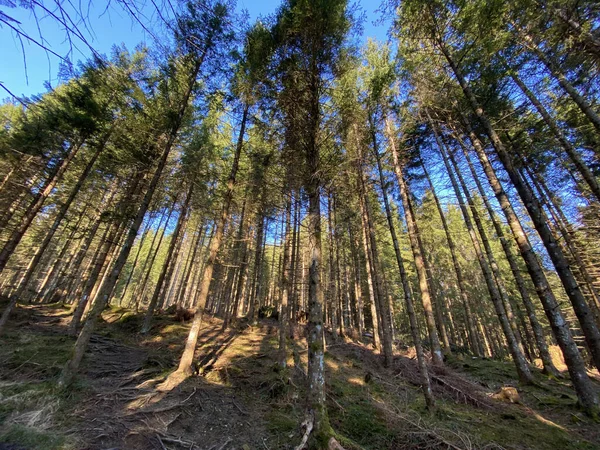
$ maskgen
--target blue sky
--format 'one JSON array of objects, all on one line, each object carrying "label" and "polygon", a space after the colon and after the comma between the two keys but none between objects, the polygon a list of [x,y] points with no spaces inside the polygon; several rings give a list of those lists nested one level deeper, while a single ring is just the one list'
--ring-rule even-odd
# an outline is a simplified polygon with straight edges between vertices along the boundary
[{"label": "blue sky", "polygon": [[[23,38],[19,40],[17,33],[4,23],[0,23],[0,83],[17,96],[28,96],[44,92],[44,85],[48,80],[54,87],[58,82],[58,72],[61,58],[48,53],[35,44]],[[101,54],[108,54],[114,44],[123,44],[130,49],[141,43],[152,45],[154,38],[144,30],[142,26],[131,18],[114,0],[106,7],[107,1],[93,0],[90,10],[85,12],[87,16],[87,24],[78,24],[79,29],[94,49]],[[37,17],[30,11],[20,8],[8,8],[0,3],[0,19],[7,15],[19,22],[10,22],[10,25],[17,27],[59,55],[68,56],[71,61],[85,60],[91,55],[91,51],[81,40],[73,39],[71,43],[65,39],[65,33],[62,26],[58,24],[56,19],[37,9]],[[377,11],[380,4],[378,0],[360,0],[359,4],[366,16],[362,40],[372,37],[385,42],[388,24],[375,24],[381,16]],[[238,0],[238,10],[246,9],[252,20],[262,15],[267,15],[275,11],[281,2],[277,0]],[[151,23],[156,17],[152,2],[146,2],[148,6],[141,11],[146,17],[139,20],[144,23]],[[0,99],[9,97],[5,91],[0,91]],[[154,33],[159,34],[151,24],[148,28]],[[76,21],[74,12],[70,18]],[[49,5],[54,2],[45,2]]]}]

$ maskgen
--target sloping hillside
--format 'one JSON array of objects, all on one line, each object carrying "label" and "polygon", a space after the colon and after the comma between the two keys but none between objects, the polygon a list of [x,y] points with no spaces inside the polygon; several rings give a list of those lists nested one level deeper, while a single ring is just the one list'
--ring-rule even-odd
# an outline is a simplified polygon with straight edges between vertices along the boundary
[{"label": "sloping hillside", "polygon": [[[84,368],[73,387],[66,391],[57,390],[54,382],[69,355],[73,340],[65,335],[66,308],[21,308],[0,349],[0,448],[13,450],[34,449],[214,449],[292,449],[301,441],[302,431],[304,373],[306,369],[306,345],[304,339],[295,339],[295,351],[290,353],[287,373],[277,370],[277,322],[265,321],[253,328],[241,324],[234,330],[221,332],[222,321],[208,317],[202,330],[197,355],[198,375],[166,392],[160,384],[174,367],[189,327],[171,317],[160,319],[147,337],[136,334],[142,318],[126,310],[107,310],[98,334],[94,335]],[[380,356],[360,342],[327,340],[327,400],[331,423],[345,449],[463,449],[480,448],[591,449],[600,446],[600,428],[576,409],[574,397],[565,380],[552,380],[536,373],[536,386],[518,386],[519,404],[491,397],[515,379],[514,366],[508,362],[453,357],[444,370],[430,367],[438,408],[434,415],[426,412],[418,384],[419,376],[410,350],[396,356],[393,369],[383,369]]]}]

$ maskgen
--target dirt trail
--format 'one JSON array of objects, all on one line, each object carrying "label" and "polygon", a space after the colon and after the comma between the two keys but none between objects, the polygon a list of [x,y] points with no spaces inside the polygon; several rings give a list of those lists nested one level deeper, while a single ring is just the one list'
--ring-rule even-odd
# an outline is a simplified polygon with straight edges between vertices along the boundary
[{"label": "dirt trail", "polygon": [[[65,335],[68,322],[66,309],[22,307],[0,350],[0,450],[74,449],[81,450],[180,450],[215,450],[292,449],[299,443],[304,409],[304,375],[307,354],[304,339],[294,339],[297,356],[288,355],[289,370],[282,373],[277,366],[277,322],[267,320],[255,328],[242,326],[222,333],[220,320],[208,318],[203,325],[196,354],[198,373],[166,393],[157,388],[177,363],[189,327],[168,317],[159,317],[149,335],[138,334],[142,317],[124,310],[108,311],[92,340],[81,371],[74,386],[67,393],[55,391],[54,382],[71,351],[73,340]],[[488,448],[591,449],[600,444],[597,425],[583,416],[576,408],[568,382],[548,380],[536,372],[540,386],[518,387],[523,404],[511,405],[492,399],[490,395],[503,385],[515,382],[514,368],[510,363],[465,357],[449,360],[447,368],[430,368],[439,410],[433,415],[426,412],[420,391],[418,370],[410,354],[396,356],[393,368],[384,369],[381,359],[368,345],[346,339],[327,343],[327,404],[331,423],[345,449],[457,449]],[[294,369],[294,360],[299,361],[302,369]]]},{"label": "dirt trail", "polygon": [[77,430],[77,436],[85,436],[85,447],[91,450],[111,448],[144,449],[185,448],[189,449],[262,448],[268,437],[254,399],[241,395],[228,381],[229,362],[241,358],[244,351],[253,356],[264,351],[263,340],[268,336],[260,330],[239,334],[231,332],[215,337],[220,331],[221,324],[217,321],[206,323],[201,332],[205,343],[198,347],[198,368],[201,376],[193,376],[166,394],[155,389],[164,379],[167,371],[156,365],[158,359],[175,361],[179,354],[179,349],[166,349],[147,343],[139,349],[117,343],[114,339],[94,336],[83,374],[95,395],[83,403],[74,413],[80,420]]}]

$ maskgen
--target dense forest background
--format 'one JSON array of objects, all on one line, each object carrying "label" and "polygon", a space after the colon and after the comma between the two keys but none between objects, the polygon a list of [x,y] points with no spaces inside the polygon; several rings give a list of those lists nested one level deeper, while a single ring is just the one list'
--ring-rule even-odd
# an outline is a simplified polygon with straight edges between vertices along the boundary
[{"label": "dense forest background", "polygon": [[[501,409],[452,371],[501,367],[505,377],[486,387],[538,416],[518,395],[537,389],[538,407],[568,399],[552,424],[563,431],[575,422],[586,445],[600,442],[592,424],[599,418],[600,320],[600,6],[594,1],[525,0],[513,1],[385,0],[378,13],[391,24],[386,43],[371,39],[361,46],[361,8],[341,0],[287,0],[271,15],[252,23],[228,1],[153,2],[156,20],[144,22],[137,0],[115,2],[151,33],[155,26],[169,37],[131,50],[118,45],[109,56],[96,53],[79,65],[52,51],[43,38],[25,33],[11,13],[20,8],[59,22],[69,42],[91,47],[84,30],[94,22],[70,2],[0,2],[0,26],[62,59],[60,84],[37,96],[17,97],[2,83],[9,98],[0,105],[0,339],[7,342],[2,379],[30,390],[27,364],[37,364],[38,352],[23,360],[33,335],[62,337],[43,351],[57,355],[56,370],[42,375],[47,389],[60,398],[93,371],[103,330],[119,325],[119,339],[145,346],[167,339],[166,320],[176,338],[153,388],[157,392],[175,392],[216,364],[204,357],[227,336],[273,335],[271,353],[278,394],[295,400],[295,448],[470,448],[460,431],[451,436],[426,429],[424,441],[374,439],[393,427],[382,418],[370,436],[354,437],[330,410],[354,408],[363,401],[348,391],[345,407],[338,402],[330,359],[347,358],[352,345],[365,371],[363,382],[396,383],[398,364],[422,403],[406,407],[423,418],[444,415],[449,403]],[[17,410],[6,391],[0,397],[1,440],[15,444],[13,422]],[[164,435],[151,445],[197,445],[180,437],[179,444]],[[370,420],[368,412],[358,413],[357,428]],[[145,443],[122,448],[152,448]],[[474,447],[489,445],[484,436]],[[399,422],[416,425],[404,415]]]}]

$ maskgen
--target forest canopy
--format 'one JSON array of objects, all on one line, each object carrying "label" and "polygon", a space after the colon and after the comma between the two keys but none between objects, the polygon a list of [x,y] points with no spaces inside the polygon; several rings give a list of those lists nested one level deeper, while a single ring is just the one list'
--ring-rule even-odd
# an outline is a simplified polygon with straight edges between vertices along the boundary
[{"label": "forest canopy", "polygon": [[[94,19],[68,1],[0,2],[0,31],[62,58],[61,82],[36,96],[18,97],[3,83],[9,98],[0,105],[0,338],[8,344],[0,356],[0,441],[39,448],[15,438],[16,428],[37,422],[19,422],[6,383],[26,390],[37,379],[65,406],[65,391],[81,389],[82,399],[99,387],[77,388],[104,364],[98,352],[118,349],[159,361],[160,374],[117,364],[104,381],[118,392],[131,368],[147,397],[126,420],[173,392],[209,389],[196,380],[218,367],[230,367],[226,382],[239,389],[244,379],[237,358],[267,358],[272,368],[254,391],[267,385],[270,408],[285,406],[291,429],[271,428],[271,448],[481,448],[491,443],[513,449],[506,436],[477,434],[473,447],[450,416],[467,407],[506,418],[501,399],[517,402],[523,417],[572,434],[591,446],[600,444],[592,431],[600,413],[600,8],[595,1],[533,0],[386,0],[377,12],[389,26],[386,42],[362,37],[361,7],[342,0],[282,0],[274,12],[253,22],[230,0],[153,1],[151,20],[137,0],[118,0],[113,3],[156,39],[131,49],[117,44],[109,56],[96,52],[87,36]],[[142,443],[126,443],[113,424],[102,442],[125,448],[248,448],[242,432],[217,435],[208,443],[158,430]],[[22,9],[56,22],[71,45],[89,46],[91,57],[77,64],[55,52],[45,38],[26,33],[14,14]],[[31,370],[39,352],[22,361],[35,339],[51,339],[62,338],[44,351],[57,356],[50,371]],[[259,336],[271,344],[224,360],[219,352],[234,352],[230,342]],[[359,374],[360,393],[338,384],[345,363]],[[394,396],[402,391],[416,399],[401,411]],[[94,448],[87,434],[77,443],[52,448]],[[250,403],[242,407],[232,399],[238,413],[257,419]],[[180,407],[176,406],[151,406],[154,414]],[[505,374],[489,381],[483,369]]]}]

